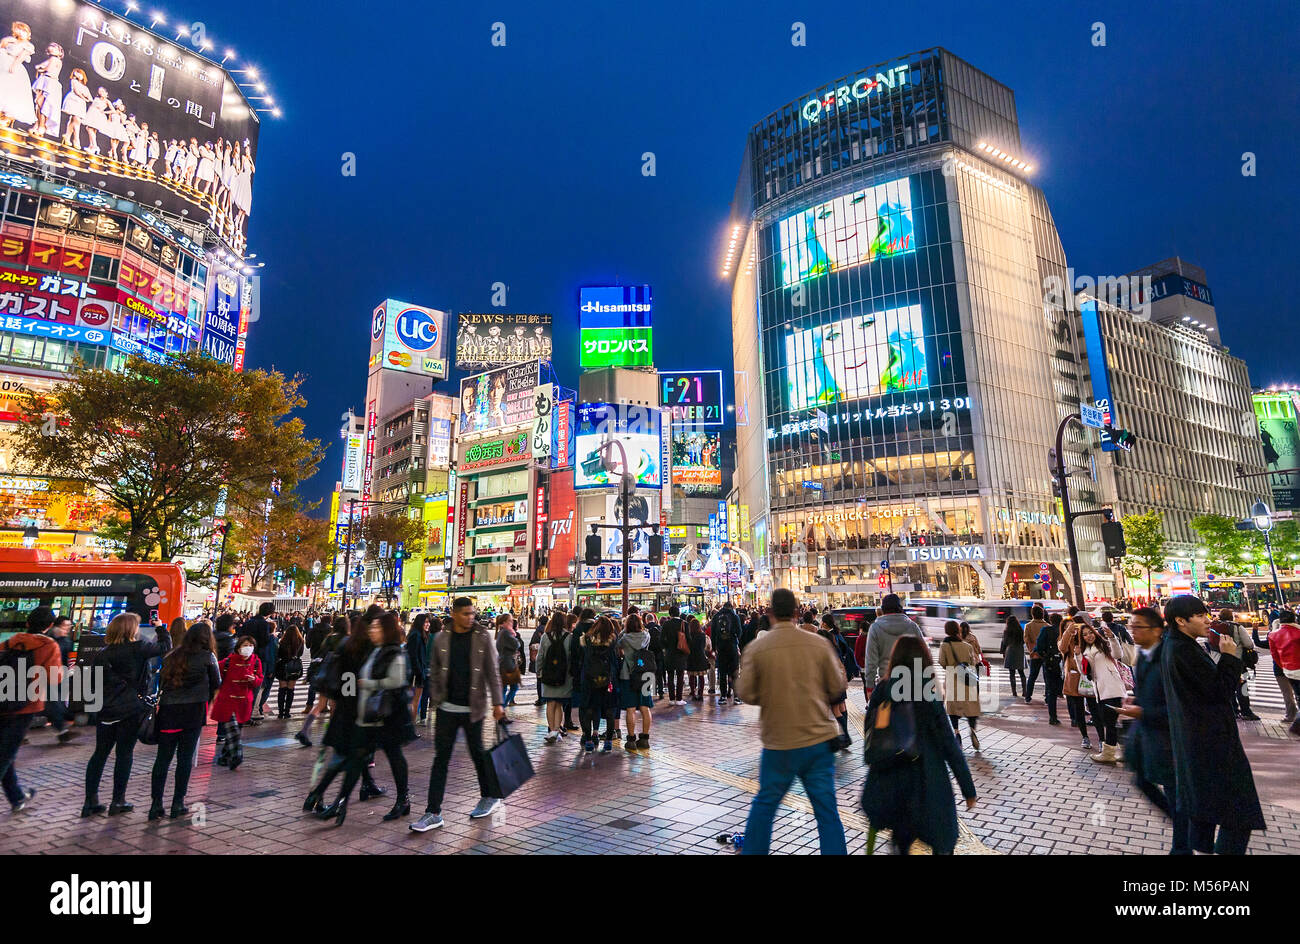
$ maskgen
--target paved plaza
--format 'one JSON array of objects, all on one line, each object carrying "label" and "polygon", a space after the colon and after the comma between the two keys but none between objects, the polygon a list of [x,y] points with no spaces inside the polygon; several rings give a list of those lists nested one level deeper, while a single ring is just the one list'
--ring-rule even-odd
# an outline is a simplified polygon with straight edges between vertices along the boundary
[{"label": "paved plaza", "polygon": [[[477,799],[476,783],[462,742],[456,747],[444,808],[445,828],[419,836],[406,827],[421,812],[433,754],[431,730],[406,750],[412,773],[412,818],[383,823],[391,797],[351,803],[345,825],[322,824],[300,811],[316,753],[291,740],[299,722],[269,721],[245,731],[245,762],[235,773],[213,764],[215,727],[205,728],[189,796],[192,819],[146,823],[152,747],[139,746],[129,796],[137,810],[122,817],[79,819],[85,766],[94,732],[61,746],[48,728],[34,731],[18,757],[22,781],[40,792],[22,814],[0,814],[0,854],[360,853],[577,853],[732,854],[733,848],[714,841],[717,834],[742,832],[751,798],[758,788],[758,708],[707,703],[655,709],[650,756],[626,753],[584,755],[575,738],[547,748],[542,709],[535,708],[531,675],[521,690],[513,728],[526,739],[537,775],[486,821],[467,818]],[[973,812],[961,807],[959,854],[1163,853],[1168,849],[1169,823],[1133,788],[1128,770],[1095,765],[1078,746],[1078,733],[1066,726],[1048,727],[1041,699],[1028,706],[1006,695],[997,710],[980,721],[981,753],[966,751],[980,798]],[[1295,775],[1300,740],[1287,734],[1276,711],[1264,721],[1241,726],[1269,829],[1252,837],[1250,853],[1300,853],[1300,783]],[[864,854],[868,826],[858,801],[866,771],[859,752],[864,700],[859,682],[849,692],[854,748],[837,760],[838,801],[851,853]],[[810,805],[797,785],[776,819],[772,851],[797,854],[817,853],[817,833]],[[392,777],[381,754],[375,766],[376,779],[391,790]],[[109,794],[110,761],[101,796]],[[876,853],[890,852],[882,834]]]}]

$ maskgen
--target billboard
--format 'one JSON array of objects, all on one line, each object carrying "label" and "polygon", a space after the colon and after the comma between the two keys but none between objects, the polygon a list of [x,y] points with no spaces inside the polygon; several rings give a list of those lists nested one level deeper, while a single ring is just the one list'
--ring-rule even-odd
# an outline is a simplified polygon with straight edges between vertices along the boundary
[{"label": "billboard", "polygon": [[191,46],[175,43],[91,4],[74,0],[43,3],[5,3],[0,14],[7,32],[4,76],[0,84],[0,111],[5,119],[0,138],[8,160],[106,180],[106,189],[135,200],[143,208],[155,207],[204,222],[235,250],[244,251],[257,152],[258,121],[235,84],[220,66],[196,55]]},{"label": "billboard", "polygon": [[200,340],[202,353],[213,359],[229,365],[234,365],[240,322],[240,291],[238,275],[228,268],[212,265],[209,269],[207,304],[205,308],[202,336]]},{"label": "billboard", "polygon": [[512,365],[463,379],[460,388],[460,418],[457,435],[491,431],[532,423],[536,414],[533,400],[539,377],[539,364],[535,360],[524,364]]},{"label": "billboard", "polygon": [[1281,470],[1300,468],[1300,432],[1298,428],[1295,395],[1290,392],[1264,392],[1254,394],[1252,399],[1266,467],[1270,473],[1269,477],[1274,510],[1300,510],[1300,473],[1277,473]]},{"label": "billboard", "polygon": [[584,368],[614,366],[651,366],[653,361],[652,318],[652,294],[650,285],[582,287],[579,291],[580,366]]},{"label": "billboard", "polygon": [[552,579],[562,579],[568,575],[568,568],[574,562],[578,528],[575,523],[576,513],[576,503],[572,474],[563,472],[550,475],[547,532],[547,571]]},{"label": "billboard", "polygon": [[346,438],[344,465],[344,474],[342,482],[343,491],[360,492],[362,485],[362,472],[364,448],[364,434],[348,431]]},{"label": "billboard", "polygon": [[661,403],[664,408],[670,410],[673,422],[679,426],[723,426],[723,391],[721,370],[701,371],[660,371]]},{"label": "billboard", "polygon": [[[1110,427],[1117,423],[1110,386],[1104,339],[1101,332],[1096,300],[1084,297],[1079,306],[1080,317],[1084,335],[1094,406],[1102,411],[1104,422]],[[1098,430],[1103,451],[1114,451],[1118,449],[1106,429]]]},{"label": "billboard", "polygon": [[388,298],[373,310],[371,328],[371,350],[369,368],[372,373],[379,369],[388,369],[445,379],[447,375],[446,344],[446,312]]},{"label": "billboard", "polygon": [[924,389],[930,384],[923,340],[922,313],[918,304],[840,320],[830,324],[797,331],[786,336],[787,400],[789,410],[801,410],[824,404],[874,397],[889,393]]},{"label": "billboard", "polygon": [[458,317],[456,340],[455,363],[457,369],[479,372],[496,367],[536,360],[550,361],[552,357],[552,314],[462,313]]},{"label": "billboard", "polygon": [[[574,468],[576,489],[610,487],[618,487],[623,471],[623,452],[638,487],[658,488],[662,485],[661,424],[659,411],[651,408],[597,403],[579,404],[576,411],[577,430]],[[613,471],[606,470],[603,458],[603,443],[611,440],[622,444],[623,448],[613,447],[608,451]]]},{"label": "billboard", "polygon": [[716,496],[722,485],[721,454],[721,437],[720,433],[700,432],[675,433],[672,437],[672,484],[682,487],[683,491],[689,494]]},{"label": "billboard", "polygon": [[[636,528],[629,533],[629,560],[633,562],[648,562],[649,540],[653,526],[660,524],[659,505],[659,495],[651,494],[630,494],[628,505],[628,523]],[[616,530],[609,529],[600,531],[602,538],[602,558],[607,561],[621,561],[623,546],[623,532]],[[623,524],[622,495],[609,493],[606,497],[604,511],[604,524]]]},{"label": "billboard", "polygon": [[915,252],[910,179],[902,178],[853,192],[799,212],[779,222],[778,231],[782,285],[788,286],[832,272],[873,261],[878,258]]}]

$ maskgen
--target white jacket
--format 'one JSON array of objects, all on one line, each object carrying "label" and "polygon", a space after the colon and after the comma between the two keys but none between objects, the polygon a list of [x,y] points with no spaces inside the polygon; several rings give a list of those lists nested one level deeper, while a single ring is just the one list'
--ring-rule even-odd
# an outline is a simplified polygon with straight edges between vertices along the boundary
[{"label": "white jacket", "polygon": [[[1097,684],[1097,700],[1125,697],[1127,691],[1116,663],[1096,646],[1088,646],[1083,653],[1090,666],[1092,679]],[[1111,645],[1118,645],[1117,641]]]}]

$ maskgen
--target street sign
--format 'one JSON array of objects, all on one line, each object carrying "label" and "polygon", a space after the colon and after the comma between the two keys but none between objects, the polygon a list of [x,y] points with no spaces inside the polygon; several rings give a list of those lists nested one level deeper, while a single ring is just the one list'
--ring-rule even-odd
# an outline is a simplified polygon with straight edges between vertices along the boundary
[{"label": "street sign", "polygon": [[882,560],[879,568],[883,571],[889,571],[889,560]]},{"label": "street sign", "polygon": [[1046,561],[1041,561],[1039,567],[1040,573],[1047,573],[1050,571],[1050,567]]},{"label": "street sign", "polygon": [[1105,416],[1103,411],[1099,408],[1080,403],[1080,413],[1082,422],[1085,426],[1099,429],[1105,426]]}]

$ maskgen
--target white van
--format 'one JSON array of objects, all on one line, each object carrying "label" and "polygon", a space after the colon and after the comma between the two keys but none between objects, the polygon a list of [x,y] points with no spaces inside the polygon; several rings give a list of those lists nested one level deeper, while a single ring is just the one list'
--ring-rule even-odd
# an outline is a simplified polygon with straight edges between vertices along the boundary
[{"label": "white van", "polygon": [[945,625],[948,620],[964,621],[969,624],[986,656],[996,655],[999,651],[1008,615],[1013,615],[1023,624],[1029,621],[1031,609],[1034,605],[1041,605],[1048,616],[1055,612],[1065,613],[1069,606],[1062,601],[1044,600],[971,600],[913,599],[905,608],[907,615],[917,622],[928,640],[937,646],[945,637]]}]

